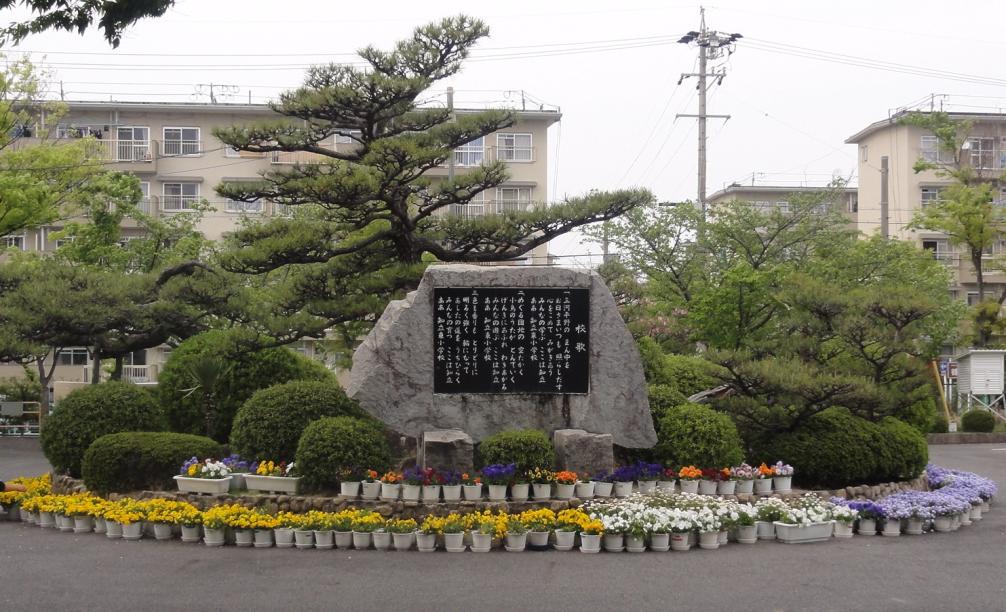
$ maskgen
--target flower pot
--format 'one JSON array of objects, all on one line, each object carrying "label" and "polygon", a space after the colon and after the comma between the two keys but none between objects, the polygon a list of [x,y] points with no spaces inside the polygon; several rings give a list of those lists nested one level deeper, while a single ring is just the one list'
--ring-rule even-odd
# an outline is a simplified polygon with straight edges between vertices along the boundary
[{"label": "flower pot", "polygon": [[231,476],[216,479],[202,478],[194,478],[177,475],[173,477],[180,492],[187,492],[200,494],[219,495],[225,494],[229,492],[231,480]]},{"label": "flower pot", "polygon": [[153,525],[154,535],[156,540],[169,540],[173,538],[173,525],[166,523],[154,523]]},{"label": "flower pot", "polygon": [[832,521],[827,521],[802,525],[787,524],[776,520],[775,525],[777,539],[782,542],[788,544],[807,543],[823,541],[830,539],[833,531]]},{"label": "flower pot", "polygon": [[591,481],[585,482],[577,482],[574,486],[574,494],[576,498],[587,500],[593,498],[595,493],[595,483]]},{"label": "flower pot", "polygon": [[736,489],[737,481],[729,480],[720,481],[717,485],[717,494],[722,495],[736,495]]},{"label": "flower pot", "polygon": [[849,538],[853,537],[853,521],[835,521],[834,526],[834,537],[839,538]]},{"label": "flower pot", "polygon": [[719,532],[719,536],[718,540],[721,547],[727,545],[729,541],[729,530],[722,530]]},{"label": "flower pot", "polygon": [[[470,501],[477,501],[481,499],[483,486],[480,483],[475,485],[463,485],[462,487],[464,499]],[[505,487],[503,487],[503,496],[505,499]]]},{"label": "flower pot", "polygon": [[254,529],[254,548],[271,548],[274,543],[274,533],[272,529]]},{"label": "flower pot", "polygon": [[488,487],[488,497],[490,501],[504,501],[506,498],[507,489],[506,485],[500,485],[490,484]]},{"label": "flower pot", "polygon": [[657,485],[657,480],[640,480],[637,484],[639,493],[649,493],[655,490]]},{"label": "flower pot", "polygon": [[254,544],[254,530],[250,529],[234,529],[233,534],[234,532],[235,544],[239,547],[252,547]]},{"label": "flower pot", "polygon": [[606,498],[611,496],[613,485],[611,482],[599,481],[593,481],[594,487],[594,497]]},{"label": "flower pot", "polygon": [[972,505],[969,518],[973,521],[977,521],[982,519],[982,511],[980,505]]},{"label": "flower pot", "polygon": [[959,529],[961,525],[961,518],[960,514],[952,514],[951,517],[951,531],[955,531]]},{"label": "flower pot", "polygon": [[754,493],[758,495],[770,495],[772,491],[773,480],[769,478],[763,478],[754,480]]},{"label": "flower pot", "polygon": [[554,548],[558,551],[568,551],[574,548],[576,532],[574,531],[567,531],[557,530],[555,533],[555,541]]},{"label": "flower pot", "polygon": [[673,532],[670,537],[670,546],[673,551],[687,551],[691,548],[691,544],[688,532]]},{"label": "flower pot", "polygon": [[486,553],[491,551],[493,535],[476,532],[472,534],[471,552]]},{"label": "flower pot", "polygon": [[551,484],[547,483],[533,483],[532,487],[533,491],[533,497],[535,501],[547,501],[551,499]]},{"label": "flower pot", "polygon": [[247,483],[245,477],[246,473],[230,473],[231,480],[229,490],[232,492],[247,489]]},{"label": "flower pot", "polygon": [[[94,532],[98,534],[102,534],[106,533],[106,520],[102,517],[94,517]],[[198,540],[198,533],[197,538]]]},{"label": "flower pot", "polygon": [[548,531],[532,531],[528,533],[527,544],[530,547],[535,550],[544,550],[548,548],[550,532]]},{"label": "flower pot", "polygon": [[292,477],[267,476],[251,474],[245,474],[246,484],[249,490],[266,491],[266,492],[296,494],[300,477]]},{"label": "flower pot", "polygon": [[618,481],[613,484],[613,496],[620,498],[631,496],[633,489],[633,481]]},{"label": "flower pot", "polygon": [[309,549],[314,547],[314,531],[308,530],[294,529],[295,545],[298,549]]},{"label": "flower pot", "polygon": [[350,499],[358,498],[361,485],[361,482],[357,481],[348,481],[346,482],[340,482],[340,495]]},{"label": "flower pot", "polygon": [[393,533],[392,538],[394,549],[397,551],[407,551],[410,549],[415,538],[415,532],[411,533]]},{"label": "flower pot", "polygon": [[20,503],[12,503],[7,509],[7,520],[12,521],[20,521]]},{"label": "flower pot", "polygon": [[381,483],[381,489],[380,496],[382,500],[389,501],[396,501],[400,495],[401,485],[398,483]]},{"label": "flower pot", "polygon": [[714,550],[719,548],[719,531],[714,531],[712,532],[703,532],[699,533],[699,548],[706,550]]},{"label": "flower pot", "polygon": [[603,546],[605,551],[610,552],[622,552],[624,549],[624,535],[619,533],[606,533],[603,537]]},{"label": "flower pot", "polygon": [[440,485],[422,485],[422,502],[425,504],[432,504],[440,502]]},{"label": "flower pot", "polygon": [[584,534],[580,533],[580,547],[579,549],[581,553],[589,553],[587,554],[599,553],[601,549],[601,542],[602,536],[595,534]]},{"label": "flower pot", "polygon": [[952,527],[953,521],[952,517],[948,516],[936,516],[934,519],[934,527],[935,531],[942,533],[946,533],[952,531]]},{"label": "flower pot", "polygon": [[31,513],[19,506],[18,508],[20,520],[23,522],[30,522],[30,517]]},{"label": "flower pot", "polygon": [[365,550],[370,548],[372,541],[372,533],[368,532],[360,532],[352,531],[352,539],[353,547],[358,550]]},{"label": "flower pot", "polygon": [[[85,515],[73,516],[73,532],[79,534],[93,532],[93,520],[91,516]],[[169,527],[169,535],[170,533],[170,525]]]},{"label": "flower pot", "polygon": [[704,495],[715,495],[717,492],[717,482],[713,480],[701,479],[703,480],[699,480],[698,493]]},{"label": "flower pot", "polygon": [[645,538],[642,536],[630,535],[625,535],[625,540],[626,550],[631,553],[638,553],[645,552],[646,548]]},{"label": "flower pot", "polygon": [[132,541],[136,541],[141,539],[143,534],[143,526],[141,522],[133,522],[135,523],[123,524],[122,527],[122,539]]},{"label": "flower pot", "polygon": [[464,541],[465,533],[445,533],[444,536],[445,549],[451,553],[456,553],[465,552],[466,548]]},{"label": "flower pot", "polygon": [[34,525],[39,525],[40,520],[38,512],[29,512],[28,517],[28,522]]},{"label": "flower pot", "polygon": [[699,491],[699,480],[680,480],[680,488],[682,493],[697,494]]},{"label": "flower pot", "polygon": [[418,501],[421,493],[421,485],[403,484],[401,489],[402,499],[404,501]]},{"label": "flower pot", "polygon": [[510,497],[514,501],[527,501],[529,492],[529,485],[526,483],[519,483],[511,485]]},{"label": "flower pot", "polygon": [[876,519],[870,518],[864,518],[860,517],[858,523],[858,527],[857,531],[859,535],[866,536],[871,536],[876,535],[877,530],[876,525]]},{"label": "flower pot", "polygon": [[751,479],[742,480],[736,481],[735,494],[740,495],[749,495],[753,493],[755,481]]},{"label": "flower pot", "polygon": [[[314,547],[321,550],[330,550],[336,545],[335,538],[335,534],[331,529],[313,531]],[[348,548],[348,544],[341,547],[344,548]]]},{"label": "flower pot", "polygon": [[670,548],[670,533],[653,533],[650,537],[650,549],[655,552],[667,552]]},{"label": "flower pot", "polygon": [[777,493],[789,493],[791,490],[792,476],[775,476],[773,479],[773,486]]},{"label": "flower pot", "polygon": [[693,530],[688,532],[688,538],[689,544],[692,548],[698,544],[698,533]]},{"label": "flower pot", "polygon": [[676,484],[674,480],[662,480],[657,483],[657,490],[666,493],[671,493],[675,492]]},{"label": "flower pot", "polygon": [[434,552],[436,549],[436,534],[432,534],[416,533],[416,539],[417,547],[420,552]]},{"label": "flower pot", "polygon": [[375,549],[378,550],[385,551],[389,549],[391,545],[391,533],[384,531],[379,531],[372,534],[372,541]]},{"label": "flower pot", "polygon": [[505,549],[509,552],[521,552],[525,550],[527,537],[526,533],[517,534],[507,533],[505,537]]},{"label": "flower pot", "polygon": [[62,532],[72,532],[74,529],[74,523],[72,518],[62,513],[55,513],[54,516],[58,530]]},{"label": "flower pot", "polygon": [[755,525],[742,525],[737,527],[737,534],[736,538],[738,543],[745,544],[754,544],[758,541],[757,526]]},{"label": "flower pot", "polygon": [[277,548],[292,548],[294,545],[294,530],[291,528],[276,528],[274,531],[274,539]]},{"label": "flower pot", "polygon": [[209,528],[204,526],[203,531],[204,535],[203,540],[206,546],[213,547],[223,546],[225,542],[226,529],[222,528]]},{"label": "flower pot", "polygon": [[555,493],[554,495],[556,499],[567,500],[573,498],[577,484],[555,484]]},{"label": "flower pot", "polygon": [[881,534],[888,537],[896,537],[901,535],[901,521],[897,519],[891,519],[889,518],[885,520],[883,530]]},{"label": "flower pot", "polygon": [[352,548],[354,540],[352,531],[336,531],[334,534],[334,544],[337,549],[347,549]]},{"label": "flower pot", "polygon": [[461,500],[462,490],[462,485],[442,485],[443,498],[445,502],[457,502]]},{"label": "flower pot", "polygon": [[960,525],[964,526],[968,526],[972,524],[970,517],[970,511],[965,511],[959,515],[960,519]]},{"label": "flower pot", "polygon": [[381,492],[381,482],[377,481],[372,482],[363,482],[361,486],[362,490],[361,496],[363,500],[369,500],[367,501],[377,500]]},{"label": "flower pot", "polygon": [[771,522],[765,521],[756,521],[756,525],[757,539],[766,540],[772,540],[776,539],[775,525]]},{"label": "flower pot", "polygon": [[923,533],[925,522],[921,518],[912,517],[907,520],[905,528],[905,533],[909,535],[922,535]]},{"label": "flower pot", "polygon": [[110,539],[118,539],[122,537],[122,525],[116,521],[106,520],[106,537]]},{"label": "flower pot", "polygon": [[980,505],[981,505],[981,512],[986,513],[990,511],[990,505],[989,501],[987,501],[983,500]]}]

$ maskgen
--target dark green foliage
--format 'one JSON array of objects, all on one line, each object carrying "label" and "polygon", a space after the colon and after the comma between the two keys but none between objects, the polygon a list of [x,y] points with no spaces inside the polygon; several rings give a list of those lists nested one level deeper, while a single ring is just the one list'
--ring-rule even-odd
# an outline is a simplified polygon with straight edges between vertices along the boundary
[{"label": "dark green foliage", "polygon": [[941,415],[937,415],[934,419],[932,427],[929,433],[949,433],[949,422],[945,416]]},{"label": "dark green foliage", "polygon": [[924,435],[911,425],[892,417],[886,417],[879,425],[884,442],[883,462],[878,465],[878,473],[877,478],[882,481],[894,481],[914,479],[920,475],[928,461],[928,446]]},{"label": "dark green foliage", "polygon": [[214,330],[189,338],[175,349],[159,375],[157,391],[173,431],[198,434],[210,433],[210,437],[223,443],[228,439],[234,417],[240,406],[257,390],[293,380],[334,380],[334,376],[320,363],[286,348],[271,348],[259,350],[246,350],[240,341],[241,336],[235,331]]},{"label": "dark green foliage", "polygon": [[699,356],[695,355],[665,354],[655,340],[646,336],[636,341],[644,367],[644,374],[648,383],[671,387],[687,397],[716,386],[721,383],[714,373],[719,370],[718,366]]},{"label": "dark green foliage", "polygon": [[924,434],[933,430],[934,424],[938,416],[936,400],[931,397],[926,397],[916,402],[902,407],[893,414],[893,416],[915,428],[919,432]]},{"label": "dark green foliage", "polygon": [[191,457],[208,458],[219,458],[223,454],[220,445],[213,440],[206,437],[168,432],[122,432],[102,436],[91,444],[84,455],[82,469],[83,478],[88,489],[99,494],[145,490],[170,490],[174,488],[173,476],[177,474],[182,464]]},{"label": "dark green foliage", "polygon": [[296,456],[297,468],[302,477],[301,484],[309,490],[332,489],[338,484],[340,469],[372,469],[382,472],[390,466],[391,452],[381,427],[373,421],[344,416],[322,418],[311,423],[306,427],[297,447]]},{"label": "dark green foliage", "polygon": [[550,469],[554,466],[555,453],[552,442],[544,432],[539,430],[526,429],[503,431],[483,439],[478,448],[480,466],[495,464],[516,464],[518,474],[536,468],[543,468]]},{"label": "dark green foliage", "polygon": [[727,415],[719,413],[704,405],[696,404],[683,404],[668,409],[660,420],[658,426],[658,442],[655,448],[655,454],[664,464],[676,467],[688,465],[694,465],[701,468],[710,467],[720,468],[739,464],[745,457],[740,437],[734,423]]},{"label": "dark green foliage", "polygon": [[961,420],[962,430],[966,432],[993,432],[995,425],[995,418],[991,412],[983,409],[973,409],[963,414]]},{"label": "dark green foliage", "polygon": [[650,384],[648,387],[648,399],[651,413],[655,429],[661,417],[665,414],[668,409],[682,404],[687,403],[687,397],[671,385],[659,384]]},{"label": "dark green foliage", "polygon": [[348,398],[336,381],[292,381],[257,391],[238,410],[231,433],[231,450],[245,458],[257,460],[291,461],[296,452],[299,439],[309,423],[323,417],[345,416],[369,418],[356,402]]},{"label": "dark green foliage", "polygon": [[121,382],[108,382],[77,389],[61,400],[54,414],[47,419],[41,433],[41,447],[47,458],[56,470],[66,472],[75,477],[80,477],[82,460],[85,452],[92,442],[103,435],[127,431],[161,431],[166,427],[163,414],[150,392],[133,384]]},{"label": "dark green foliage", "polygon": [[0,32],[0,42],[7,44],[17,44],[30,34],[52,31],[65,31],[83,34],[93,26],[99,28],[107,42],[114,48],[118,46],[125,29],[141,19],[161,16],[174,5],[175,0],[75,0],[71,2],[46,0],[0,0],[0,9],[13,9],[17,7],[25,21],[13,21]]}]

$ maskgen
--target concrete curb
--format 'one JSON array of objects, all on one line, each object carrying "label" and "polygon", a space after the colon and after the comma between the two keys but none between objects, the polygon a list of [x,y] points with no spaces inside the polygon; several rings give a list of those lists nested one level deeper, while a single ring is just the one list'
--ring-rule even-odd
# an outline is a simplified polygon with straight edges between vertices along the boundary
[{"label": "concrete curb", "polygon": [[930,444],[964,444],[987,443],[1006,443],[1006,432],[956,432],[954,433],[933,433],[927,434],[927,442]]}]

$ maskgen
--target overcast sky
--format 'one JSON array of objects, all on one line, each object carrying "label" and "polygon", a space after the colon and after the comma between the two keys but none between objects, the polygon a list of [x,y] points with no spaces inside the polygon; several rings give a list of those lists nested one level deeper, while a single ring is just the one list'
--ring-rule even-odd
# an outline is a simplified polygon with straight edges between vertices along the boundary
[{"label": "overcast sky", "polygon": [[[301,81],[304,64],[353,60],[352,52],[365,44],[387,46],[429,20],[464,12],[487,21],[492,35],[479,45],[462,73],[437,87],[455,87],[459,106],[518,100],[521,89],[540,101],[561,107],[563,121],[550,132],[550,198],[628,186],[647,186],[662,200],[676,201],[696,198],[696,121],[675,118],[675,113],[696,113],[694,80],[677,85],[680,73],[694,71],[697,49],[675,42],[686,31],[698,29],[699,4],[687,2],[582,1],[545,3],[514,0],[505,3],[384,1],[352,3],[312,0],[182,0],[162,18],[142,21],[128,32],[118,50],[111,50],[95,29],[82,37],[68,33],[33,35],[18,48],[43,56],[62,82],[67,99],[200,101],[195,85],[213,83],[237,86],[231,101],[261,101]],[[710,93],[709,113],[731,114],[729,122],[709,121],[709,194],[734,180],[748,183],[755,172],[760,184],[826,181],[834,172],[847,178],[856,172],[855,148],[842,142],[862,127],[930,94],[951,94],[951,102],[977,110],[1006,106],[1006,80],[998,80],[1006,45],[995,25],[1006,22],[1006,5],[995,1],[971,1],[957,5],[931,1],[770,2],[721,0],[705,6],[710,29],[745,35],[725,64],[728,77]],[[568,238],[552,248],[567,255],[596,250]]]}]

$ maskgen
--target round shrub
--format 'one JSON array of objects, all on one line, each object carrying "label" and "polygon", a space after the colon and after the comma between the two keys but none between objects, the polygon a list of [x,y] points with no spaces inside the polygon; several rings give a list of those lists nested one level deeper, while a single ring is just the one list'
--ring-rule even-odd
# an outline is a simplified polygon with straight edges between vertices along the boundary
[{"label": "round shrub", "polygon": [[[157,392],[172,431],[206,435],[220,442],[227,442],[235,414],[243,403],[257,390],[293,380],[334,380],[334,375],[322,364],[284,347],[248,351],[243,344],[240,330],[212,330],[187,339],[175,349],[159,374]],[[208,405],[212,411],[208,424],[206,412]]]},{"label": "round shrub", "polygon": [[680,392],[672,386],[663,384],[650,384],[648,387],[648,398],[651,415],[653,419],[654,427],[658,427],[659,421],[669,408],[687,403],[687,398]]},{"label": "round shrub", "polygon": [[167,432],[123,432],[103,436],[94,441],[84,454],[82,472],[85,483],[89,490],[102,494],[114,491],[119,492],[142,490],[169,490],[174,488],[173,476],[177,474],[182,464],[193,456],[201,458],[221,456],[221,446],[212,439],[200,436]]},{"label": "round shrub", "polygon": [[893,481],[913,479],[920,475],[928,462],[928,447],[926,439],[914,426],[892,417],[886,417],[879,425],[884,447],[883,461],[878,464],[878,471],[874,478],[881,481]]},{"label": "round shrub", "polygon": [[929,433],[949,433],[949,422],[946,417],[942,415],[939,415],[934,418],[934,422]]},{"label": "round shrub", "polygon": [[656,457],[666,465],[677,466],[694,465],[700,467],[725,467],[739,464],[744,458],[743,446],[735,424],[727,415],[719,413],[704,405],[696,404],[683,404],[667,409],[660,420],[658,428],[658,440],[655,450]]},{"label": "round shrub", "polygon": [[991,412],[983,409],[974,409],[965,413],[961,418],[961,423],[963,431],[968,432],[993,432],[995,425],[995,418]]},{"label": "round shrub", "polygon": [[232,450],[243,457],[258,460],[292,460],[296,452],[299,439],[309,423],[323,417],[332,416],[368,417],[356,402],[348,398],[336,381],[292,381],[256,391],[239,409],[235,417],[230,439]]},{"label": "round shrub", "polygon": [[311,423],[305,428],[296,450],[296,466],[302,477],[302,485],[308,489],[334,489],[338,482],[339,471],[344,468],[374,469],[380,472],[388,468],[391,461],[391,451],[380,425],[373,421],[344,416],[322,418]]},{"label": "round shrub", "polygon": [[85,452],[92,442],[103,435],[127,431],[161,431],[166,428],[163,413],[150,392],[131,383],[113,381],[76,389],[60,401],[56,410],[44,423],[40,438],[42,450],[49,461],[57,471],[64,471],[75,477],[80,477],[82,460]]},{"label": "round shrub", "polygon": [[478,447],[480,465],[505,464],[515,463],[518,473],[523,473],[535,468],[543,468],[550,469],[554,466],[555,454],[552,442],[544,432],[539,430],[529,429],[525,430],[512,430],[500,432],[484,438]]}]

